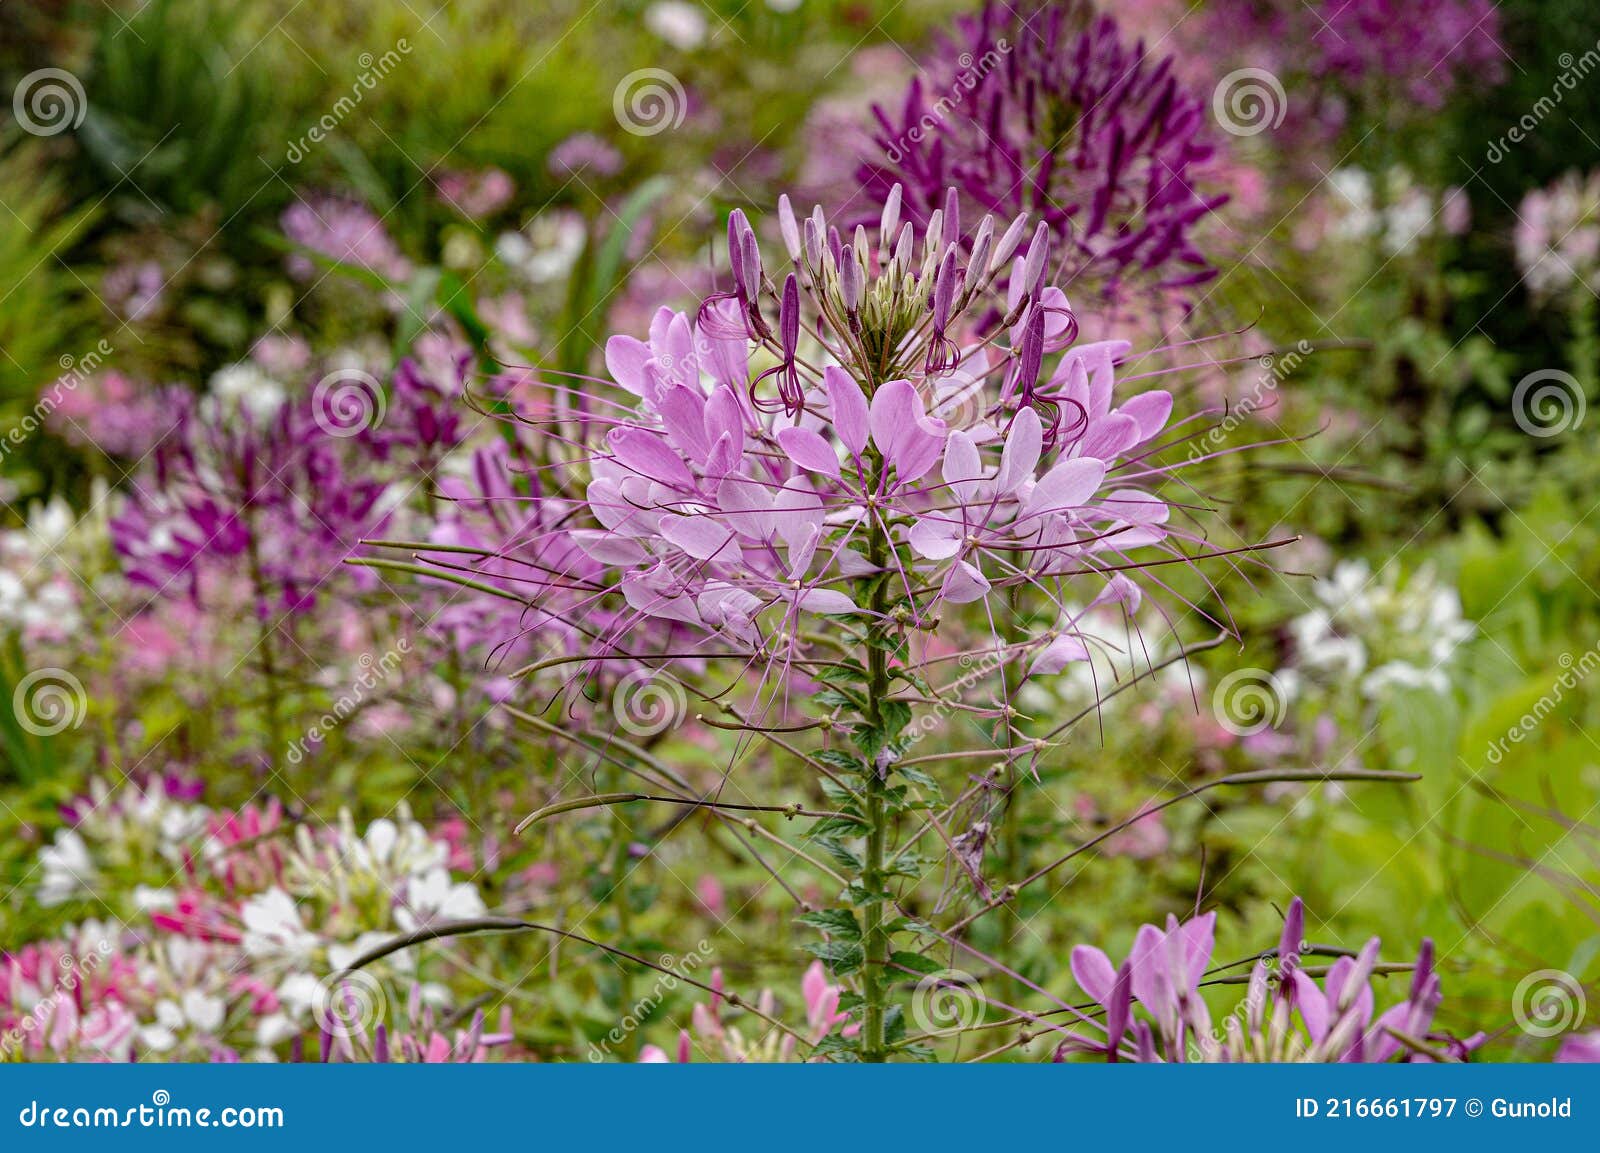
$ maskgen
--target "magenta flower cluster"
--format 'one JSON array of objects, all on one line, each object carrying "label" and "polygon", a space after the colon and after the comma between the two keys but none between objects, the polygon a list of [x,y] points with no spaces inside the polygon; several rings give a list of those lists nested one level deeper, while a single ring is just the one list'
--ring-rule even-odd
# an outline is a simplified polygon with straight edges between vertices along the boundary
[{"label": "magenta flower cluster", "polygon": [[1424,941],[1412,969],[1406,998],[1378,1014],[1371,982],[1379,956],[1380,940],[1373,937],[1357,954],[1340,956],[1327,970],[1320,985],[1307,970],[1303,904],[1298,897],[1290,904],[1276,956],[1259,958],[1251,973],[1244,1002],[1217,1027],[1199,988],[1210,971],[1216,913],[1208,913],[1183,923],[1169,916],[1165,930],[1146,924],[1138,931],[1129,957],[1117,966],[1098,947],[1078,946],[1071,953],[1072,972],[1081,989],[1103,1009],[1103,1020],[1089,1020],[1060,1046],[1058,1057],[1088,1053],[1113,1061],[1164,1062],[1363,1062],[1460,1060],[1486,1040],[1482,1033],[1463,1040],[1434,1030],[1433,1023],[1442,995],[1431,942]]}]

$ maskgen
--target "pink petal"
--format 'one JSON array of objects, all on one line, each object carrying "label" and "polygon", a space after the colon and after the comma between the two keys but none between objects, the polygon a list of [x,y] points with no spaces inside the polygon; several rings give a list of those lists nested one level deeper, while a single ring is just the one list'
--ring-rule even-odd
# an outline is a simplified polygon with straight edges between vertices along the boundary
[{"label": "pink petal", "polygon": [[703,462],[707,456],[712,442],[707,438],[705,417],[706,397],[695,390],[680,384],[668,386],[657,400],[656,408],[661,417],[663,426],[674,448],[684,457]]},{"label": "pink petal", "polygon": [[830,988],[821,961],[813,961],[803,975],[801,985],[803,998],[806,1006],[808,1019],[814,1024],[823,1000]]},{"label": "pink petal", "polygon": [[1292,973],[1295,1004],[1313,1042],[1320,1042],[1326,1035],[1329,1024],[1328,1004],[1324,994],[1304,972],[1297,968]]},{"label": "pink petal", "polygon": [[1054,675],[1059,673],[1070,663],[1085,661],[1089,659],[1089,653],[1081,640],[1074,636],[1064,635],[1055,639],[1038,654],[1030,666],[1029,675]]},{"label": "pink petal", "polygon": [[692,490],[695,486],[694,477],[683,460],[660,435],[638,428],[617,428],[608,435],[608,442],[617,460],[623,465],[639,475],[651,478],[671,487]]},{"label": "pink petal", "polygon": [[952,603],[969,603],[983,598],[991,589],[991,584],[977,568],[964,561],[956,561],[947,574],[941,590],[941,598]]},{"label": "pink petal", "polygon": [[951,514],[942,513],[935,516],[921,518],[913,526],[908,535],[908,542],[914,551],[926,559],[943,560],[953,557],[960,552],[965,535],[961,524],[951,519]]},{"label": "pink petal", "polygon": [[857,383],[843,370],[835,366],[829,366],[824,369],[823,377],[835,431],[841,442],[858,458],[868,444],[869,422],[869,408],[865,396]]},{"label": "pink petal", "polygon": [[1112,413],[1092,423],[1082,438],[1073,447],[1076,456],[1094,457],[1104,460],[1114,460],[1134,445],[1139,437],[1139,426],[1134,418],[1118,413]]},{"label": "pink petal", "polygon": [[1070,955],[1070,965],[1073,976],[1080,988],[1092,999],[1102,1005],[1107,1003],[1116,980],[1116,970],[1104,952],[1095,947],[1079,945],[1073,948]]},{"label": "pink petal", "polygon": [[728,528],[706,516],[667,517],[662,521],[661,532],[668,541],[698,560],[720,559],[728,563],[737,563],[740,549],[733,543],[734,535]]},{"label": "pink petal", "polygon": [[694,625],[701,625],[702,621],[694,601],[687,596],[670,594],[653,587],[646,576],[636,573],[629,573],[623,579],[621,585],[625,600],[635,610],[647,616],[660,619],[678,620]]},{"label": "pink petal", "polygon": [[767,487],[746,477],[736,474],[724,477],[717,491],[717,501],[725,522],[741,536],[751,540],[766,541],[775,527],[772,514],[773,496]]},{"label": "pink petal", "polygon": [[823,506],[821,498],[811,489],[807,480],[801,476],[790,479],[776,494],[772,505],[774,526],[784,541],[792,548],[806,541],[808,536],[821,528],[823,521]]},{"label": "pink petal", "polygon": [[1036,412],[1030,407],[1017,412],[1007,436],[996,482],[997,491],[1004,494],[1014,493],[1024,481],[1033,479],[1042,448],[1042,424]]},{"label": "pink petal", "polygon": [[643,547],[633,540],[613,533],[596,530],[574,530],[571,535],[573,542],[585,555],[602,564],[624,566],[631,566],[641,562],[648,556]]},{"label": "pink petal", "polygon": [[1165,947],[1165,934],[1153,925],[1145,924],[1138,931],[1129,960],[1132,967],[1132,984],[1134,995],[1147,1010],[1159,1016],[1164,1015],[1175,1006]]},{"label": "pink petal", "polygon": [[833,590],[819,589],[812,589],[801,592],[794,602],[804,611],[827,615],[843,614],[860,611],[852,599],[844,593]]},{"label": "pink petal", "polygon": [[790,459],[802,468],[837,478],[841,475],[840,465],[834,450],[824,438],[814,431],[797,427],[778,430],[777,440]]},{"label": "pink petal", "polygon": [[1165,428],[1173,407],[1173,397],[1169,391],[1155,390],[1133,397],[1118,407],[1117,412],[1133,418],[1139,427],[1139,440],[1135,443],[1141,443],[1156,436]]},{"label": "pink petal", "polygon": [[1068,346],[1063,339],[1070,326],[1070,305],[1066,296],[1059,288],[1050,285],[1040,295],[1040,303],[1044,310],[1045,319],[1044,332],[1045,341],[1044,348],[1046,352],[1057,352]]},{"label": "pink petal", "polygon": [[970,436],[964,432],[958,431],[950,434],[946,443],[942,474],[953,496],[964,504],[974,499],[978,487],[974,482],[982,478],[983,472],[979,451]]},{"label": "pink petal", "polygon": [[893,380],[881,385],[872,399],[869,418],[872,440],[895,470],[900,484],[907,484],[925,475],[939,458],[945,437],[944,422],[926,417],[922,399],[909,380]]},{"label": "pink petal", "polygon": [[1082,507],[1096,491],[1104,478],[1105,466],[1103,461],[1092,458],[1076,458],[1059,463],[1041,478],[1024,504],[1023,515],[1058,514]]},{"label": "pink petal", "polygon": [[636,396],[647,397],[646,365],[654,358],[649,347],[634,337],[622,335],[610,337],[605,346],[605,361],[608,372],[615,382]]},{"label": "pink petal", "polygon": [[1165,523],[1170,515],[1170,508],[1165,502],[1149,494],[1138,490],[1126,489],[1111,492],[1099,502],[1099,507],[1108,514],[1131,524],[1153,525]]},{"label": "pink petal", "polygon": [[1197,989],[1198,984],[1208,965],[1214,948],[1214,932],[1216,913],[1212,911],[1189,921],[1182,928],[1188,990],[1192,995]]}]

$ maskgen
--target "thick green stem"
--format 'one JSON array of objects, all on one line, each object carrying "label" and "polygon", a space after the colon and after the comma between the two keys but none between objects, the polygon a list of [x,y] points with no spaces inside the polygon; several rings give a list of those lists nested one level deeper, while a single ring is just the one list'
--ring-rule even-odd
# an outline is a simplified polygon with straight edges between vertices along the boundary
[{"label": "thick green stem", "polygon": [[885,1061],[885,1014],[890,948],[889,934],[885,927],[883,900],[886,827],[884,796],[885,782],[875,773],[869,780],[867,795],[867,819],[869,824],[862,881],[868,895],[864,911],[863,1029],[860,1054],[864,1062],[879,1062]]},{"label": "thick green stem", "polygon": [[[862,1061],[877,1063],[886,1059],[885,1024],[890,946],[890,935],[885,926],[883,895],[885,888],[884,868],[887,833],[886,797],[886,767],[873,766],[868,775],[866,819],[868,823],[862,881],[866,896],[863,919],[864,943]],[[883,740],[888,743],[883,705],[889,696],[890,684],[887,654],[880,644],[870,644],[867,651],[869,723],[883,734]],[[879,518],[874,513],[869,540],[869,558],[878,572],[870,599],[874,622],[869,628],[881,628],[888,609],[889,581],[882,575],[889,558],[889,541]],[[874,462],[873,477],[874,491],[880,462]]]}]

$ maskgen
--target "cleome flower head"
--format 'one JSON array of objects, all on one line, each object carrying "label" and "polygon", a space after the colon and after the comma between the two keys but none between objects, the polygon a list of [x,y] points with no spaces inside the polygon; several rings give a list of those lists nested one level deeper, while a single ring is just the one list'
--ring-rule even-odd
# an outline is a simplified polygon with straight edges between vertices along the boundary
[{"label": "cleome flower head", "polygon": [[1202,171],[1215,150],[1206,137],[1203,101],[1186,90],[1173,73],[1172,60],[1148,54],[1142,42],[1128,44],[1115,21],[1082,2],[994,4],[958,22],[952,35],[909,87],[899,110],[876,107],[876,142],[883,155],[864,164],[858,175],[869,197],[881,204],[896,182],[905,185],[905,213],[921,225],[943,204],[946,187],[955,187],[968,208],[1007,214],[1036,212],[1058,240],[1066,287],[1115,301],[1136,287],[1171,292],[1206,281],[1216,274],[1192,239],[1193,229],[1226,198],[1203,189]]},{"label": "cleome flower head", "polygon": [[[1149,461],[1171,413],[1171,395],[1154,390],[1115,404],[1114,368],[1129,346],[1116,342],[1071,347],[1077,327],[1065,294],[1045,281],[1054,237],[1022,214],[1002,230],[989,215],[963,232],[961,198],[952,188],[922,230],[899,218],[903,190],[894,188],[873,237],[862,227],[843,237],[819,208],[801,222],[784,197],[778,211],[791,269],[769,280],[751,225],[739,211],[730,220],[733,287],[706,300],[695,318],[661,309],[646,340],[616,336],[606,345],[606,366],[635,404],[597,409],[591,424],[604,433],[587,457],[584,500],[593,524],[555,529],[608,571],[599,577],[569,563],[564,573],[585,582],[588,613],[619,592],[628,611],[608,613],[592,633],[610,644],[649,620],[712,635],[746,652],[783,648],[807,616],[895,613],[913,628],[932,627],[944,605],[979,601],[1000,590],[1082,575],[1097,581],[1099,599],[1136,600],[1138,588],[1124,570],[1130,550],[1174,547],[1168,505],[1151,490],[1166,472]],[[863,581],[878,577],[887,590],[876,605],[858,600]],[[977,313],[1000,313],[1002,324],[980,337]]]}]

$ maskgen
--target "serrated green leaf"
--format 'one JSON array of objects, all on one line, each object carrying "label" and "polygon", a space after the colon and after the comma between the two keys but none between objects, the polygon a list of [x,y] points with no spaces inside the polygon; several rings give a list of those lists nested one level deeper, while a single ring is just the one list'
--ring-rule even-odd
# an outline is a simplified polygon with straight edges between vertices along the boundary
[{"label": "serrated green leaf", "polygon": [[843,817],[829,817],[820,819],[804,834],[808,839],[831,838],[861,834],[865,825],[862,820]]},{"label": "serrated green leaf", "polygon": [[817,838],[817,843],[827,855],[849,873],[858,874],[862,872],[864,867],[858,856],[835,839],[828,837]]},{"label": "serrated green leaf", "polygon": [[884,1014],[884,1037],[886,1044],[893,1045],[903,1041],[906,1035],[906,1028],[903,1007],[899,1005],[891,1005]]},{"label": "serrated green leaf", "polygon": [[943,972],[945,967],[934,960],[921,954],[903,951],[894,951],[889,958],[890,966],[897,966],[911,972],[925,975]]},{"label": "serrated green leaf", "polygon": [[860,941],[862,933],[861,929],[853,911],[846,909],[827,909],[808,912],[796,918],[797,922],[831,933],[838,939],[849,941]]},{"label": "serrated green leaf", "polygon": [[866,960],[864,950],[860,942],[833,940],[821,942],[810,942],[803,945],[804,950],[821,959],[835,975],[845,976],[860,970]]}]

